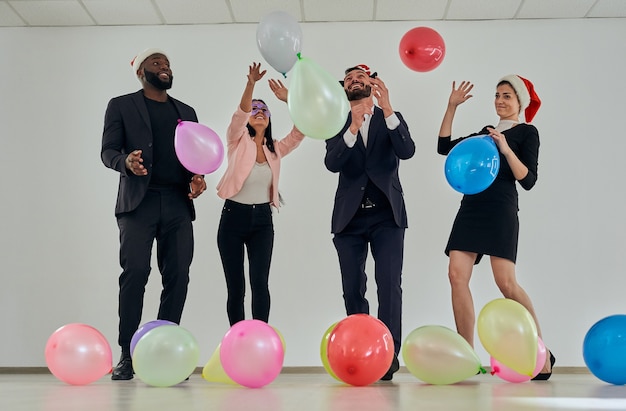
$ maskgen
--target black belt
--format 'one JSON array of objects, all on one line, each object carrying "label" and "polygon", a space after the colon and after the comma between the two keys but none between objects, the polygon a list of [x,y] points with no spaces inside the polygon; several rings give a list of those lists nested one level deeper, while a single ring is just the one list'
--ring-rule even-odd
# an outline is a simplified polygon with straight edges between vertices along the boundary
[{"label": "black belt", "polygon": [[366,197],[366,199],[365,197],[360,205],[361,210],[362,209],[368,209],[375,208],[376,206],[376,204]]},{"label": "black belt", "polygon": [[246,210],[252,210],[258,208],[264,208],[269,209],[270,207],[270,203],[245,204],[241,203],[228,199],[226,199],[224,205],[226,207],[236,208]]}]

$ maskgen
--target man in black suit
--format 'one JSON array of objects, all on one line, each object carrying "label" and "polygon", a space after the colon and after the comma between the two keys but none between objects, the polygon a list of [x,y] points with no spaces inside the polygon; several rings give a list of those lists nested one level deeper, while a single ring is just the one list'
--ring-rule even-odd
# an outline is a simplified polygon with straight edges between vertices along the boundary
[{"label": "man in black suit", "polygon": [[123,270],[119,278],[119,343],[122,352],[120,361],[112,373],[112,380],[128,380],[134,378],[130,350],[131,340],[141,321],[145,288],[149,278],[152,248],[155,238],[157,245],[157,259],[163,286],[157,318],[180,323],[187,292],[194,244],[192,222],[196,218],[192,200],[206,190],[204,177],[190,172],[181,165],[174,150],[174,133],[179,120],[198,122],[195,109],[169,96],[167,91],[172,85],[173,76],[166,53],[158,49],[146,49],[131,62],[133,70],[143,87],[139,91],[111,99],[106,110],[101,155],[104,165],[120,173],[120,179],[115,213],[120,233],[120,264]]},{"label": "man in black suit", "polygon": [[369,244],[375,264],[375,276],[378,298],[378,317],[389,329],[393,337],[395,355],[388,371],[381,379],[390,381],[399,367],[398,357],[402,337],[401,332],[402,298],[401,279],[405,230],[407,226],[407,216],[398,172],[399,160],[409,159],[414,155],[415,147],[406,123],[399,112],[394,112],[390,104],[388,91],[384,83],[364,65],[347,68],[342,84],[352,107],[344,128],[334,137],[326,141],[325,166],[332,172],[339,173],[339,181],[335,199],[332,220],[333,241],[338,254],[342,280],[343,296],[347,314],[369,313],[369,304],[365,297],[367,280],[365,268]]}]

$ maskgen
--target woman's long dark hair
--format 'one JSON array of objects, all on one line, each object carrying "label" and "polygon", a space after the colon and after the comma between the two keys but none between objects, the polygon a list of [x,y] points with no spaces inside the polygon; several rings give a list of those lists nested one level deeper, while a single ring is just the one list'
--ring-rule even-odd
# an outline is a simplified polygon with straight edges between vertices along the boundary
[{"label": "woman's long dark hair", "polygon": [[[265,135],[264,136],[266,145],[270,152],[275,153],[274,142],[272,136],[271,118],[268,117],[268,125],[265,131]],[[251,137],[253,137],[257,134],[253,127],[252,128],[248,122],[247,128]],[[264,104],[266,103],[263,100],[259,99],[253,99],[252,102],[258,101]]]}]

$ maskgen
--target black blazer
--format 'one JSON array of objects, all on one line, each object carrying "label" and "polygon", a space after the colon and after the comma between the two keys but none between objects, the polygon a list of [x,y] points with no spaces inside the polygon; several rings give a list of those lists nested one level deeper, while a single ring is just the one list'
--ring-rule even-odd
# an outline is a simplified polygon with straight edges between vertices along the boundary
[{"label": "black blazer", "polygon": [[349,127],[351,120],[351,114],[342,130],[337,135],[326,141],[326,149],[325,164],[328,170],[339,174],[339,180],[335,198],[331,228],[333,233],[339,233],[344,229],[353,217],[360,206],[365,188],[369,179],[387,196],[392,208],[396,224],[403,228],[407,228],[407,217],[402,188],[398,175],[399,160],[409,159],[415,154],[415,144],[411,137],[406,123],[400,113],[395,113],[400,121],[400,125],[392,131],[387,128],[382,109],[375,107],[368,131],[367,149],[359,132],[355,146],[348,148],[343,139],[343,135]]},{"label": "black blazer", "polygon": [[[153,149],[153,138],[148,110],[144,100],[143,89],[133,93],[113,98],[109,101],[105,115],[102,141],[101,158],[105,166],[118,171],[120,176],[117,200],[115,208],[115,215],[132,211],[140,204],[146,194],[152,173]],[[136,176],[125,167],[125,160],[129,152],[142,149],[143,164],[149,172],[146,176]],[[169,97],[176,108],[181,120],[197,122],[197,117],[194,109],[178,100]],[[192,219],[196,219],[192,201],[190,200]],[[189,172],[189,182],[194,174]]]}]

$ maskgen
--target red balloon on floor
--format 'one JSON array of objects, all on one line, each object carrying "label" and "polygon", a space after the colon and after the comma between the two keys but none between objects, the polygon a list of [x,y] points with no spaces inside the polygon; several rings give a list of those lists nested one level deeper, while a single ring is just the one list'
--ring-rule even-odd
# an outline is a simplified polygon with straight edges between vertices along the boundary
[{"label": "red balloon on floor", "polygon": [[443,39],[436,30],[426,27],[417,27],[408,31],[402,38],[399,45],[399,52],[402,61],[409,69],[420,72],[425,72],[433,70],[440,65],[444,58],[445,54],[445,44]]},{"label": "red balloon on floor", "polygon": [[329,365],[336,376],[344,382],[356,386],[364,386],[376,382],[388,371],[394,356],[394,346],[393,339],[389,330],[383,322],[367,314],[353,314],[338,322],[329,337],[327,351]]}]

